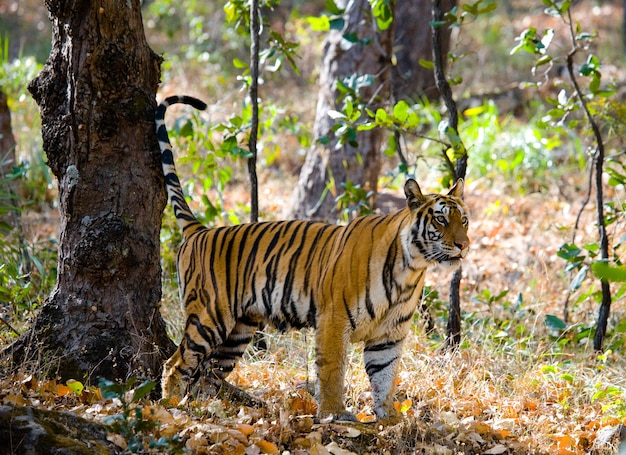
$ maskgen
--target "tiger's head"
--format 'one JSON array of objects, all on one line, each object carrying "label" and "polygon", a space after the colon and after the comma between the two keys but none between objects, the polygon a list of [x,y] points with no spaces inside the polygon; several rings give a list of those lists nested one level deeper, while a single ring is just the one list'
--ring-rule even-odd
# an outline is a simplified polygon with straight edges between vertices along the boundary
[{"label": "tiger's head", "polygon": [[464,188],[464,181],[460,178],[446,194],[432,194],[424,195],[415,180],[409,178],[404,187],[408,208],[411,213],[411,224],[404,240],[405,249],[416,262],[420,262],[420,255],[428,265],[440,264],[456,268],[460,265],[460,260],[466,257],[469,251],[470,240],[467,234],[468,228],[468,210],[462,199]]}]

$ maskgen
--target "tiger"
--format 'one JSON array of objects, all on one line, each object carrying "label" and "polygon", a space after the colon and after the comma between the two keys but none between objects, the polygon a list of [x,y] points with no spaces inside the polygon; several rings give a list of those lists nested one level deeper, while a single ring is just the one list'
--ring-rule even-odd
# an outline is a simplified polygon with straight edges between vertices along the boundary
[{"label": "tiger", "polygon": [[223,384],[258,329],[268,323],[279,330],[310,328],[315,329],[315,347],[317,419],[324,421],[358,421],[355,415],[343,405],[348,343],[363,343],[364,366],[371,385],[375,420],[399,418],[393,404],[394,389],[404,342],[410,330],[414,312],[421,298],[426,269],[437,264],[456,268],[469,252],[468,210],[463,200],[464,181],[459,178],[446,194],[423,194],[414,178],[405,182],[406,207],[389,215],[366,215],[343,225],[303,220],[268,221],[209,228],[197,220],[186,202],[175,167],[173,152],[164,121],[166,110],[171,104],[182,103],[203,111],[205,102],[187,96],[172,96],[161,102],[156,111],[155,121],[167,191],[183,238],[177,258],[180,297],[186,317],[182,339],[176,351],[164,364],[162,376],[162,394],[164,398],[188,396],[192,386],[202,377]]}]

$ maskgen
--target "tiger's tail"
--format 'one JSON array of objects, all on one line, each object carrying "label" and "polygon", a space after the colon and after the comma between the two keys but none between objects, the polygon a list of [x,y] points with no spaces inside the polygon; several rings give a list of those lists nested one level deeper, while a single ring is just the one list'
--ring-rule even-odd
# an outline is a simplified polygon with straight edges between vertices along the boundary
[{"label": "tiger's tail", "polygon": [[196,218],[187,203],[185,199],[179,179],[177,175],[174,160],[173,151],[168,134],[164,119],[167,108],[174,104],[181,103],[190,105],[199,110],[203,110],[208,107],[204,102],[195,98],[187,96],[171,96],[162,101],[157,108],[155,112],[155,121],[157,137],[161,152],[162,167],[165,179],[167,191],[171,201],[176,219],[185,239],[194,232],[203,226]]}]

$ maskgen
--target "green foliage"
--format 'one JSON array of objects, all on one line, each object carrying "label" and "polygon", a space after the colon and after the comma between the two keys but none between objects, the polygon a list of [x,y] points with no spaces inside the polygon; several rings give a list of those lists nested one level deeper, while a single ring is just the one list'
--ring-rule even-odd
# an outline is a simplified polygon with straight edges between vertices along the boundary
[{"label": "green foliage", "polygon": [[4,221],[0,221],[0,280],[0,302],[5,313],[9,316],[13,324],[8,335],[12,337],[18,335],[16,331],[26,325],[36,309],[41,305],[55,283],[56,277],[56,241],[44,241],[31,244],[26,241],[19,229],[15,229],[5,221],[11,219],[16,223],[22,211],[17,198],[9,189],[9,183],[22,180],[27,169],[23,166],[14,166],[11,172],[0,176],[0,218]]},{"label": "green foliage", "polygon": [[370,6],[371,6],[372,14],[376,21],[378,29],[383,30],[387,30],[393,21],[392,0],[369,0]]},{"label": "green foliage", "polygon": [[355,184],[351,181],[350,181],[340,183],[344,191],[335,198],[340,208],[341,212],[341,219],[346,222],[358,216],[368,215],[374,212],[371,206],[371,201],[374,195],[374,191],[367,191],[361,187],[361,185]]},{"label": "green foliage", "polygon": [[162,437],[155,439],[153,433],[158,426],[158,422],[145,418],[141,404],[156,385],[155,381],[147,380],[136,386],[139,379],[132,377],[124,385],[103,378],[99,378],[99,385],[103,398],[120,401],[122,413],[106,416],[102,422],[109,427],[111,431],[124,437],[128,445],[128,451],[132,453],[183,453],[183,446],[177,435],[172,438]]},{"label": "green foliage", "polygon": [[[608,111],[624,113],[622,108],[607,100],[615,91],[613,84],[602,84],[601,62],[595,54],[589,51],[591,43],[597,38],[596,33],[585,32],[578,22],[574,22],[570,13],[571,2],[543,0],[547,14],[561,19],[570,34],[573,47],[565,57],[550,53],[550,47],[556,32],[551,28],[541,34],[533,27],[528,28],[518,38],[519,44],[512,50],[512,54],[524,51],[537,57],[533,66],[533,75],[542,65],[548,69],[544,72],[545,78],[554,61],[565,58],[568,76],[556,98],[548,97],[547,101],[552,105],[544,120],[547,127],[566,126],[582,136],[587,128],[593,133],[592,140],[594,144],[593,165],[595,180],[590,177],[589,186],[595,181],[597,202],[600,208],[597,218],[600,239],[596,242],[589,242],[581,248],[573,244],[564,244],[557,255],[566,261],[565,269],[572,277],[569,288],[570,294],[580,290],[590,270],[604,283],[610,281],[621,282],[626,281],[626,275],[620,261],[620,250],[622,239],[613,242],[613,257],[609,257],[606,227],[623,218],[625,204],[605,203],[602,198],[603,191],[601,177],[604,167],[605,153],[604,134],[600,129],[605,125],[604,129],[610,133],[613,129],[622,131],[626,122],[626,116],[606,115]],[[611,301],[610,289],[607,285],[597,292],[591,284],[585,292],[581,292],[575,304],[591,297],[604,305]],[[625,167],[612,161],[608,172],[611,176],[609,184],[614,186],[623,185],[626,180]],[[574,73],[573,56],[580,52],[586,52],[586,61]],[[591,129],[581,125],[580,115],[575,115],[580,108]],[[626,285],[622,285],[616,294],[622,296],[626,291]],[[586,89],[581,88],[580,79],[588,82]],[[595,339],[594,345],[597,350],[602,340]],[[598,322],[605,329],[606,319]]]},{"label": "green foliage", "polygon": [[8,96],[17,98],[26,94],[26,87],[29,81],[33,79],[41,69],[42,65],[37,62],[34,57],[30,56],[22,57],[13,60],[9,59],[8,40],[0,35],[0,86]]}]

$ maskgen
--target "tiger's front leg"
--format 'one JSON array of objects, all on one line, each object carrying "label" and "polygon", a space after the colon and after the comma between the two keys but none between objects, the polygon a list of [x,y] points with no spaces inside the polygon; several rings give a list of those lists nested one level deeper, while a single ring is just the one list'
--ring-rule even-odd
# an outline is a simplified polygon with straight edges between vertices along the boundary
[{"label": "tiger's front leg", "polygon": [[323,315],[318,322],[316,337],[316,362],[318,378],[317,382],[318,418],[323,419],[330,417],[335,421],[357,421],[356,416],[345,409],[343,398],[344,382],[346,367],[346,351],[348,342],[347,323],[332,318],[332,315]]},{"label": "tiger's front leg", "polygon": [[396,377],[403,345],[403,340],[395,341],[380,341],[382,342],[370,341],[365,344],[363,357],[366,371],[369,377],[372,390],[374,405],[374,411],[378,420],[390,418],[397,418],[398,414],[393,404],[393,399]]}]

